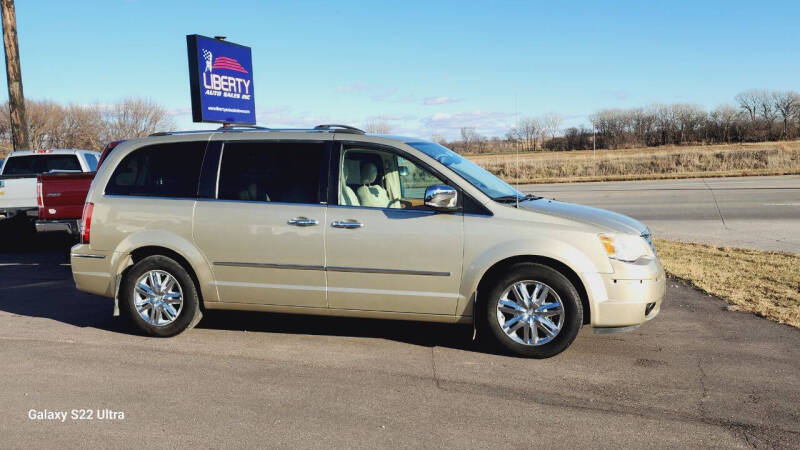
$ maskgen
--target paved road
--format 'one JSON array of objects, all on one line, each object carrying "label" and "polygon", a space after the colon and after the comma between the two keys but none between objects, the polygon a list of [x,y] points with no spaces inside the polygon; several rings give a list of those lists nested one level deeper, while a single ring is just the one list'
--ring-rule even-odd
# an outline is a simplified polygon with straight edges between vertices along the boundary
[{"label": "paved road", "polygon": [[523,185],[522,190],[550,198],[605,208],[635,217],[649,225],[657,237],[686,240],[722,245],[800,253],[800,176],[714,178],[702,179],[561,184]]},{"label": "paved road", "polygon": [[[44,249],[37,252],[0,252],[0,434],[4,447],[195,446],[203,447],[290,446],[317,448],[344,447],[496,447],[502,443],[518,447],[725,447],[800,447],[800,331],[743,313],[726,312],[722,302],[670,281],[662,315],[639,330],[625,334],[595,335],[585,328],[571,348],[556,358],[538,361],[500,355],[470,341],[471,328],[462,326],[233,312],[212,314],[196,329],[170,340],[137,336],[125,322],[111,317],[110,301],[74,291],[63,250]],[[124,411],[124,421],[35,421],[28,419],[28,410],[69,410],[85,408]]]}]

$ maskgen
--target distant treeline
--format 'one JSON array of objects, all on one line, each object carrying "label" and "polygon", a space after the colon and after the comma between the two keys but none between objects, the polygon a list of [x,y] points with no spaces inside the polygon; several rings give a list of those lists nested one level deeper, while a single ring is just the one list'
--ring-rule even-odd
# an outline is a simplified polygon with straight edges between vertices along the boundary
[{"label": "distant treeline", "polygon": [[[71,148],[99,150],[109,141],[146,136],[158,131],[169,131],[175,127],[166,110],[152,100],[138,98],[128,98],[109,105],[87,105],[73,104],[65,105],[51,101],[26,100],[25,105],[31,145],[34,149],[51,148]],[[11,149],[11,130],[8,103],[0,105],[0,157]]]},{"label": "distant treeline", "polygon": [[477,133],[474,128],[466,127],[461,129],[461,139],[446,144],[455,150],[464,153],[475,153],[548,150],[553,151],[647,147],[665,145],[708,144],[769,141],[800,138],[800,94],[793,91],[748,90],[737,95],[734,100],[736,105],[725,104],[709,111],[697,105],[684,103],[666,105],[658,104],[645,107],[626,109],[603,109],[590,116],[590,126],[561,128],[562,118],[553,113],[538,117],[521,119],[503,138],[486,138]]}]

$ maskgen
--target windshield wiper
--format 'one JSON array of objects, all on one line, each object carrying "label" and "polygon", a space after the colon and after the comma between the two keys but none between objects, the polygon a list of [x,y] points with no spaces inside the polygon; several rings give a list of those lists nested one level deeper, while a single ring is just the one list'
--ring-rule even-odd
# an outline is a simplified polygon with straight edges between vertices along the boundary
[{"label": "windshield wiper", "polygon": [[523,196],[517,195],[508,195],[496,197],[491,198],[495,201],[502,203],[514,203],[522,201],[531,200],[536,200],[542,198],[531,194],[527,194]]}]

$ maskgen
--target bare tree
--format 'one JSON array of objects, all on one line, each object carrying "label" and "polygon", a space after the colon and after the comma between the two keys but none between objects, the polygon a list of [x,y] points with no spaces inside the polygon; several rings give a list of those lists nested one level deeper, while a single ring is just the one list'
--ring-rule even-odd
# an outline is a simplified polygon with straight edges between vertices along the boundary
[{"label": "bare tree", "polygon": [[54,148],[63,147],[62,142],[62,137],[64,132],[65,110],[63,106],[57,103],[50,101],[28,101],[26,113],[28,121],[30,144],[33,149]]},{"label": "bare tree", "polygon": [[[136,99],[127,99],[105,108],[95,105],[64,105],[50,101],[39,101],[27,99],[28,132],[33,148],[74,148],[100,150],[108,140],[144,136],[160,130],[168,131],[172,128],[172,122],[162,107],[151,101]],[[0,106],[0,139],[3,145],[11,142],[9,105],[6,103]]]},{"label": "bare tree", "polygon": [[718,107],[710,113],[710,119],[721,131],[721,140],[727,143],[730,142],[730,132],[738,117],[739,113],[733,106],[726,104]]},{"label": "bare tree", "polygon": [[555,139],[556,135],[559,133],[561,125],[563,121],[562,117],[559,114],[552,112],[543,115],[540,120],[544,132],[549,135],[551,139]]},{"label": "bare tree", "polygon": [[776,118],[776,113],[773,101],[773,95],[765,90],[760,90],[758,98],[759,106],[759,113],[762,119],[766,122],[768,126],[771,126]]},{"label": "bare tree", "polygon": [[369,133],[378,134],[391,134],[393,131],[390,124],[385,121],[376,119],[368,121],[365,126],[365,130]]},{"label": "bare tree", "polygon": [[434,134],[431,138],[432,141],[441,145],[443,145],[447,143],[446,139],[442,135],[438,134]]},{"label": "bare tree", "polygon": [[68,105],[65,112],[64,135],[62,140],[64,148],[96,149],[100,149],[105,145],[104,138],[106,131],[106,126],[102,119],[102,110],[96,105]]},{"label": "bare tree", "polygon": [[678,144],[682,144],[687,141],[698,140],[695,133],[707,116],[706,113],[700,106],[689,104],[676,104],[672,106],[674,111],[673,117],[676,119],[679,136]]},{"label": "bare tree", "polygon": [[107,140],[127,139],[146,136],[159,131],[170,131],[175,127],[165,108],[149,99],[135,98],[127,98],[113,105],[111,109],[105,113],[105,120],[108,125],[108,135]]},{"label": "bare tree", "polygon": [[772,96],[774,107],[781,118],[783,123],[783,130],[782,135],[785,140],[788,134],[788,124],[791,119],[800,112],[800,94],[793,91],[782,91],[780,92],[773,92]]},{"label": "bare tree", "polygon": [[536,150],[536,141],[542,127],[537,119],[531,118],[525,118],[520,120],[518,126],[514,128],[512,132],[521,143],[524,151]]},{"label": "bare tree", "polygon": [[755,122],[757,117],[759,106],[760,91],[753,89],[751,89],[740,93],[735,96],[735,100],[739,105],[747,114],[749,117],[751,122]]},{"label": "bare tree", "polygon": [[485,150],[487,143],[487,139],[478,133],[476,131],[474,127],[462,127],[460,130],[462,140],[467,152],[482,152]]}]

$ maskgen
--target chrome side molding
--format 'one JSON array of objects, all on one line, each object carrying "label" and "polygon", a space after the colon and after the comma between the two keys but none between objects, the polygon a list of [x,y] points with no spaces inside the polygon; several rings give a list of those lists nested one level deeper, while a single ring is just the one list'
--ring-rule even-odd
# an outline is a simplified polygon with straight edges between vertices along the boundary
[{"label": "chrome side molding", "polygon": [[79,254],[71,253],[71,257],[79,258],[100,259],[105,259],[106,257],[105,255],[93,254]]},{"label": "chrome side molding", "polygon": [[361,273],[384,274],[412,275],[431,276],[451,276],[450,272],[423,271],[415,270],[393,269],[369,268],[348,267],[338,266],[328,266],[325,270],[333,272],[348,272]]},{"label": "chrome side molding", "polygon": [[448,277],[452,274],[448,272],[414,270],[394,269],[370,268],[335,266],[307,265],[263,263],[241,262],[214,262],[213,265],[217,266],[232,267],[263,268],[301,270],[311,270],[335,272],[361,273],[382,274],[408,275],[429,276],[441,276]]},{"label": "chrome side molding", "polygon": [[325,270],[325,266],[309,265],[283,264],[260,263],[244,262],[214,262],[213,264],[217,266],[234,267],[261,268],[289,269],[298,270]]}]

